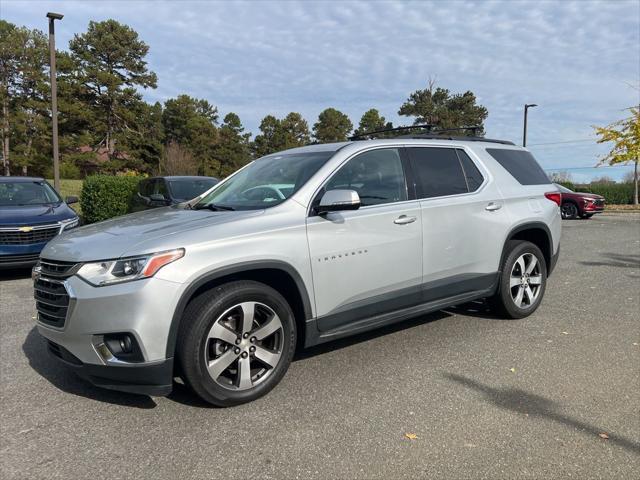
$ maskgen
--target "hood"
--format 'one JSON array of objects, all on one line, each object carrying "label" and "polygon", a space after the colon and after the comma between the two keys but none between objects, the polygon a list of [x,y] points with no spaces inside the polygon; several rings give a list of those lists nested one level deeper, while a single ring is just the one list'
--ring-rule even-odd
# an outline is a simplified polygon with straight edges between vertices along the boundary
[{"label": "hood", "polygon": [[0,206],[0,226],[11,226],[34,225],[52,223],[76,217],[75,212],[63,202],[58,204],[44,205],[4,206]]},{"label": "hood", "polygon": [[575,192],[575,194],[585,198],[596,199],[604,199],[604,197],[600,195],[589,193]]},{"label": "hood", "polygon": [[[262,210],[258,211],[228,211],[214,212],[208,209],[198,210],[186,210],[182,206],[152,209],[81,227],[59,235],[47,244],[41,254],[43,258],[76,262],[118,258],[126,254],[134,255],[145,252],[143,243],[153,240],[156,244],[159,239],[174,236],[195,229],[208,227],[262,214]],[[182,245],[172,244],[171,248],[176,248]]]}]

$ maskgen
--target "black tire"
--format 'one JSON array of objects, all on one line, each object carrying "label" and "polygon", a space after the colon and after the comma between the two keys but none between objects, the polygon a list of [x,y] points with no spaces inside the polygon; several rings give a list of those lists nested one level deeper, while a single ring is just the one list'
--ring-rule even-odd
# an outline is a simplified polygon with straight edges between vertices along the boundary
[{"label": "black tire", "polygon": [[562,219],[573,219],[577,218],[578,214],[578,209],[576,205],[572,202],[564,202],[561,207],[561,215]]},{"label": "black tire", "polygon": [[[286,300],[273,288],[255,281],[235,281],[212,288],[191,301],[185,310],[180,326],[177,348],[177,354],[186,384],[205,401],[219,407],[228,407],[252,401],[266,394],[280,382],[290,365],[296,347],[296,328],[294,316]],[[226,387],[219,384],[209,373],[206,366],[207,358],[211,351],[210,331],[216,322],[222,322],[221,317],[238,304],[256,302],[270,308],[279,318],[282,328],[278,331],[280,347],[280,355],[277,365],[269,370],[269,374],[262,379],[256,380],[257,384],[245,390],[232,390],[233,384]],[[234,350],[234,346],[222,343],[227,350]],[[240,376],[240,364],[236,363],[238,379]],[[255,361],[256,352],[248,358]],[[240,362],[240,356],[235,361]],[[253,365],[250,371],[254,372]]]},{"label": "black tire", "polygon": [[[497,292],[490,300],[491,305],[501,314],[505,317],[511,319],[518,319],[526,317],[530,315],[537,309],[541,302],[545,292],[547,277],[547,268],[544,256],[539,248],[531,242],[516,240],[507,241],[503,262],[500,271],[500,284]],[[536,280],[539,274],[540,280],[539,289],[536,290],[535,286],[527,284],[531,290],[536,292],[535,300],[528,305],[518,306],[512,294],[518,294],[517,286],[511,287],[510,285],[513,270],[517,261],[524,255],[527,257],[532,254],[536,259],[538,267],[533,271],[536,272]]]}]

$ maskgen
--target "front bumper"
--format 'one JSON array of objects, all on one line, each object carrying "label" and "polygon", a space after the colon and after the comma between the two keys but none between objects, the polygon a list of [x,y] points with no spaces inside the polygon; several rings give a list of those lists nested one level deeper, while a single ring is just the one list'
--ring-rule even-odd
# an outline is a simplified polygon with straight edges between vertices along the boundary
[{"label": "front bumper", "polygon": [[157,396],[166,396],[172,391],[173,377],[173,358],[151,364],[138,365],[134,364],[117,366],[86,364],[82,362],[70,352],[63,347],[48,340],[48,350],[53,357],[72,370],[79,376],[98,387],[138,394]]},{"label": "front bumper", "polygon": [[0,269],[23,268],[33,266],[38,260],[40,253],[46,244],[46,242],[42,243],[23,245],[0,245]]},{"label": "front bumper", "polygon": [[[50,348],[61,354],[56,356],[82,376],[98,386],[124,391],[154,395],[165,395],[170,392],[173,375],[173,358],[167,358],[167,341],[174,311],[181,293],[182,284],[157,278],[153,278],[102,287],[93,287],[75,275],[63,280],[70,299],[64,323],[60,328],[41,321],[39,316],[37,324],[38,332],[49,341]],[[106,334],[128,334],[134,338],[142,353],[142,361],[130,362],[104,354],[103,339]]]}]

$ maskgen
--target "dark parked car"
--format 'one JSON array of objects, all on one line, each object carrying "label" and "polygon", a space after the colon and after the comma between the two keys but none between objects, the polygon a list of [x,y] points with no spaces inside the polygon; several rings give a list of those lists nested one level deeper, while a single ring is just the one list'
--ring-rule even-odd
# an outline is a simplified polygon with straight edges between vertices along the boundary
[{"label": "dark parked car", "polygon": [[555,184],[562,194],[561,215],[563,219],[576,219],[578,216],[585,219],[591,218],[594,214],[604,212],[605,204],[605,198],[599,195],[589,193],[575,192],[559,184]]},{"label": "dark parked car", "polygon": [[67,197],[64,202],[60,196],[44,179],[31,177],[0,177],[0,268],[13,268],[30,266],[36,263],[40,253],[46,243],[58,234],[77,226],[79,222],[78,215],[67,205],[78,201],[77,197]]},{"label": "dark parked car", "polygon": [[213,177],[199,176],[165,176],[145,179],[140,181],[134,207],[136,211],[181,203],[195,198],[217,184],[219,180]]}]

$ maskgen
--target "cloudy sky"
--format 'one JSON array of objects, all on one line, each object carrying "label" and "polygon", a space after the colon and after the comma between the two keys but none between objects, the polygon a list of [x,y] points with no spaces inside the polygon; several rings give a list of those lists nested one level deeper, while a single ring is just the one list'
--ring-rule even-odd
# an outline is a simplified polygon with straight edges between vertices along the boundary
[{"label": "cloudy sky", "polygon": [[[113,18],[132,27],[150,47],[149,67],[159,75],[158,89],[144,93],[148,101],[164,100],[182,93],[206,99],[218,106],[222,116],[231,110],[239,114],[247,129],[255,133],[262,117],[268,113],[283,116],[290,111],[300,111],[312,126],[319,112],[330,105],[347,113],[356,125],[363,112],[373,106],[396,125],[411,121],[396,115],[399,107],[411,91],[425,87],[430,76],[454,92],[473,91],[488,109],[487,136],[522,142],[522,104],[535,102],[540,106],[530,111],[528,144],[546,169],[593,166],[606,147],[594,145],[591,125],[605,125],[626,115],[624,109],[640,102],[640,1],[417,1],[323,2],[267,1],[233,2],[159,0],[81,1],[33,1],[1,0],[0,17],[17,24],[46,30],[46,11],[56,11],[66,15],[57,25],[57,46],[64,49],[73,34],[85,31],[89,21]],[[619,175],[614,169],[600,174]],[[573,169],[574,177],[585,172]]]}]

